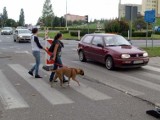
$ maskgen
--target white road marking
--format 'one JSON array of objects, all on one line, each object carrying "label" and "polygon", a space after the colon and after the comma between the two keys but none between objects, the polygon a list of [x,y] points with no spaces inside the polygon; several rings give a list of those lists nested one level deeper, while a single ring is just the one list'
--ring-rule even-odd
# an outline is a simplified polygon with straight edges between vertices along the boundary
[{"label": "white road marking", "polygon": [[25,108],[29,107],[29,106],[20,95],[17,91],[12,85],[2,72],[1,70],[0,72],[0,100],[1,98],[3,105],[4,103],[4,108],[7,109],[23,108]]},{"label": "white road marking", "polygon": [[153,74],[146,72],[141,72],[137,74],[142,75],[146,77],[155,79],[159,81],[160,81],[159,75]]},{"label": "white road marking", "polygon": [[154,83],[141,79],[135,77],[129,76],[125,74],[117,73],[118,76],[122,79],[126,81],[130,81],[129,82],[137,84],[147,88],[149,88],[153,90],[160,91],[160,85]]},{"label": "white road marking", "polygon": [[7,37],[9,39],[12,37]]},{"label": "white road marking", "polygon": [[77,51],[77,49],[75,48],[72,49],[73,51]]},{"label": "white road marking", "polygon": [[112,99],[112,97],[106,95],[88,86],[81,83],[79,84],[82,86],[77,86],[79,85],[75,82],[71,80],[70,85],[70,87],[74,89],[75,90],[88,98],[92,99],[90,100],[95,100],[96,101],[101,100]]},{"label": "white road marking", "polygon": [[[80,82],[81,86],[80,87],[76,85],[78,84],[76,83],[75,82],[71,80],[71,84],[70,82],[71,86],[70,84],[71,88],[73,88],[75,90],[88,98],[96,101],[97,100],[102,100],[111,99],[111,97],[104,94],[92,88],[81,83]],[[42,69],[42,66],[44,65],[40,65],[40,70],[41,70],[47,74],[50,75],[50,72],[48,72]]]},{"label": "white road marking", "polygon": [[159,72],[160,72],[160,69],[152,66],[147,65],[147,66],[142,67],[144,68],[152,71]]},{"label": "white road marking", "polygon": [[[105,78],[105,81],[103,77],[103,79],[99,79],[99,76],[94,76],[94,79],[98,79],[99,81],[100,82],[108,86],[123,92],[133,96],[139,96],[144,95],[144,93],[133,89],[125,86],[112,81],[113,80],[109,80],[108,78]],[[91,72],[87,71],[88,76],[92,76],[93,73],[90,71]],[[76,61],[71,61],[79,65],[83,65],[81,63]],[[87,66],[89,66],[88,64]]]},{"label": "white road marking", "polygon": [[55,89],[50,87],[50,85],[45,82],[41,79],[37,79],[39,80],[33,78],[32,76],[31,78],[29,74],[28,76],[28,70],[23,67],[23,66],[16,64],[9,64],[10,67],[15,71],[27,82],[34,88],[47,100],[53,105],[63,104],[67,104],[74,103],[71,99],[67,98],[68,97],[64,95]]},{"label": "white road marking", "polygon": [[16,54],[27,54],[32,55],[29,51],[15,51]]}]

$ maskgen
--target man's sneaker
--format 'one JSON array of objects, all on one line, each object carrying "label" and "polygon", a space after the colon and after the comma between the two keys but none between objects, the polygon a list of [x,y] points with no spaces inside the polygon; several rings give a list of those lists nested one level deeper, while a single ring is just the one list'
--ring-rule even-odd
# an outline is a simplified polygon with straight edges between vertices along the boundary
[{"label": "man's sneaker", "polygon": [[33,74],[30,70],[28,73],[29,74],[32,76],[33,76]]},{"label": "man's sneaker", "polygon": [[36,74],[35,78],[43,78],[41,76],[37,75]]}]

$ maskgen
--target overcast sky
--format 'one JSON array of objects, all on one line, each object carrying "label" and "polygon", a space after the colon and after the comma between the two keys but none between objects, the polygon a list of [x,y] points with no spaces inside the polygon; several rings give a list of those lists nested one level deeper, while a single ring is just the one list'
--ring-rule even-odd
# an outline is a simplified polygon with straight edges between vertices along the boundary
[{"label": "overcast sky", "polygon": [[[89,19],[91,20],[96,18],[97,19],[105,18],[109,19],[110,18],[114,18],[118,16],[118,4],[119,0],[67,0],[68,2],[68,13],[80,15],[89,15]],[[45,0],[0,0],[0,13],[2,13],[4,5],[5,7],[6,5],[8,13],[8,17],[17,20],[19,19],[20,9],[23,8],[25,13],[25,23],[29,24],[32,23],[33,25],[36,24],[36,23],[38,19],[42,14],[42,10],[43,6]],[[53,10],[56,16],[63,16],[66,12],[66,0],[51,0],[53,6]],[[122,3],[128,3],[141,4],[141,1],[143,0],[122,0]]]}]

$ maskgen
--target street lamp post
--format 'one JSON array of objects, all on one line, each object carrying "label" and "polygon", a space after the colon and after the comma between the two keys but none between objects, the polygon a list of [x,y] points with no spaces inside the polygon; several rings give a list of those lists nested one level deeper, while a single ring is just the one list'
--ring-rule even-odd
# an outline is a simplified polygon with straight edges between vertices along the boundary
[{"label": "street lamp post", "polygon": [[67,10],[68,6],[67,3],[68,5],[67,0],[66,1],[66,17],[65,15],[66,23],[66,27],[68,31],[68,27],[67,14]]},{"label": "street lamp post", "polygon": [[119,0],[119,10],[118,14],[119,12],[118,18],[119,16],[119,21],[121,21],[121,17],[120,13],[121,7],[121,0]]}]

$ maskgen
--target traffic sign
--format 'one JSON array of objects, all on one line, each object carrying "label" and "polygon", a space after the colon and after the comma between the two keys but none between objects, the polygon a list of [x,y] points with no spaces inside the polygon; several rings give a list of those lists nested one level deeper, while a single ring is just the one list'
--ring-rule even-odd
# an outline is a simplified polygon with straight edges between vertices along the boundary
[{"label": "traffic sign", "polygon": [[145,11],[145,18],[144,16],[145,22],[151,23],[154,23],[155,21],[155,10],[147,10],[149,11]]}]

